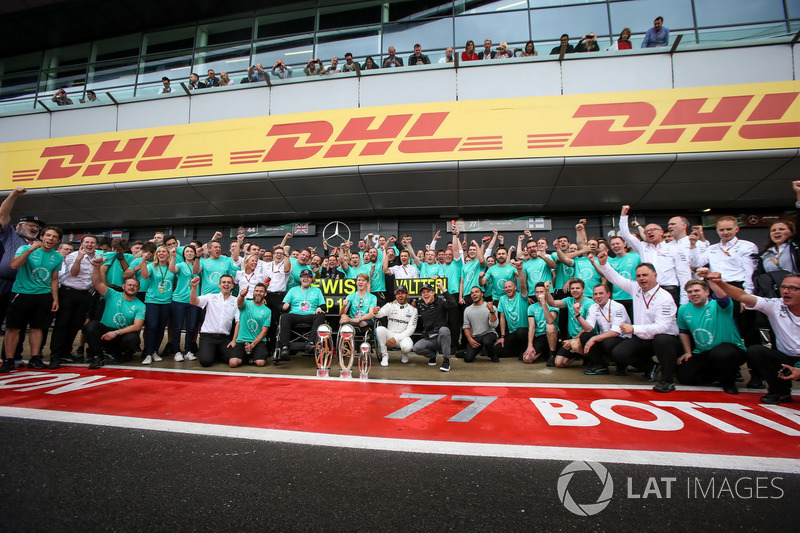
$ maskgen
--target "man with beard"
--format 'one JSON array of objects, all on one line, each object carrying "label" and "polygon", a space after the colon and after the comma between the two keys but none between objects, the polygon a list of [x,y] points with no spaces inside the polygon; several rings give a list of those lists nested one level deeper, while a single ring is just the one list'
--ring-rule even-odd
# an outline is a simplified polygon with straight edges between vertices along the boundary
[{"label": "man with beard", "polygon": [[258,367],[262,367],[266,364],[267,354],[266,337],[271,321],[271,313],[265,301],[268,288],[263,283],[259,283],[254,286],[252,299],[246,299],[248,288],[243,289],[238,296],[237,303],[236,324],[234,330],[233,339],[228,345],[230,357],[228,361],[229,367],[235,368],[241,365],[250,358]]},{"label": "man with beard", "polygon": [[447,325],[448,311],[456,307],[456,302],[452,294],[446,291],[442,282],[436,279],[436,289],[441,293],[437,295],[433,286],[424,283],[421,288],[421,297],[417,304],[419,315],[422,321],[423,330],[421,339],[414,344],[413,351],[418,354],[429,357],[428,366],[435,366],[437,362],[437,353],[441,351],[443,360],[440,370],[444,372],[450,372],[451,338],[451,333]]},{"label": "man with beard", "polygon": [[596,302],[585,296],[585,284],[581,279],[573,278],[567,285],[571,295],[561,300],[555,300],[551,294],[547,293],[547,302],[549,306],[561,309],[567,314],[567,337],[562,339],[562,345],[555,356],[548,359],[547,366],[563,368],[572,363],[575,359],[583,354],[583,346],[579,337],[583,329],[577,317],[586,317],[590,306]]},{"label": "man with beard", "polygon": [[498,338],[495,329],[499,323],[496,311],[491,302],[484,302],[483,293],[479,287],[472,287],[470,294],[473,304],[464,310],[463,329],[467,344],[464,360],[465,363],[471,363],[483,348],[492,362],[498,363],[499,359],[495,350],[495,344]]},{"label": "man with beard", "polygon": [[497,343],[501,350],[499,355],[510,357],[516,356],[521,359],[528,342],[528,322],[527,311],[529,306],[527,298],[527,286],[522,270],[522,262],[517,262],[512,265],[519,271],[521,289],[518,293],[516,283],[512,280],[507,280],[504,285],[504,295],[495,300],[500,317],[499,332],[499,339]]},{"label": "man with beard", "polygon": [[290,354],[289,342],[292,328],[295,324],[310,324],[312,329],[310,339],[306,347],[306,351],[309,355],[314,353],[317,337],[317,330],[323,323],[325,319],[325,312],[323,308],[325,304],[325,299],[320,289],[310,285],[314,277],[311,269],[303,269],[300,273],[300,286],[292,287],[286,294],[283,300],[282,314],[280,320],[280,333],[281,359],[288,358]]},{"label": "man with beard", "polygon": [[9,267],[18,272],[12,288],[12,297],[8,310],[9,314],[4,342],[7,355],[6,362],[10,361],[13,367],[12,355],[16,349],[22,329],[30,325],[29,340],[31,357],[28,363],[28,368],[41,369],[45,368],[41,354],[43,330],[49,327],[52,321],[52,313],[58,312],[58,274],[64,259],[55,249],[63,234],[62,230],[53,226],[44,228],[42,240],[18,247]]},{"label": "man with beard", "polygon": [[495,250],[496,264],[488,268],[485,274],[482,272],[479,276],[481,286],[486,286],[486,299],[491,301],[500,299],[504,293],[505,282],[510,280],[516,283],[517,273],[517,269],[508,262],[508,251],[502,244]]},{"label": "man with beard", "polygon": [[411,336],[417,328],[418,312],[416,308],[408,303],[408,290],[402,285],[395,287],[395,300],[386,304],[379,308],[377,306],[373,308],[373,313],[376,319],[388,317],[388,327],[380,326],[376,327],[376,334],[381,360],[388,359],[388,348],[399,348],[401,352],[401,363],[409,363],[408,354],[413,350],[413,343]]},{"label": "man with beard", "polygon": [[[194,275],[200,274],[203,295],[220,293],[220,283],[222,276],[227,275],[233,277],[236,271],[233,261],[230,257],[221,255],[221,243],[217,240],[212,240],[208,246],[209,257],[194,262]],[[238,255],[238,245],[235,253]]]},{"label": "man with beard", "polygon": [[558,318],[558,309],[547,304],[548,285],[550,281],[545,282],[538,282],[535,286],[535,302],[529,305],[527,310],[528,324],[528,341],[527,348],[523,355],[523,362],[531,363],[543,355],[547,355],[548,359],[554,361],[557,352],[558,330],[556,323]]}]

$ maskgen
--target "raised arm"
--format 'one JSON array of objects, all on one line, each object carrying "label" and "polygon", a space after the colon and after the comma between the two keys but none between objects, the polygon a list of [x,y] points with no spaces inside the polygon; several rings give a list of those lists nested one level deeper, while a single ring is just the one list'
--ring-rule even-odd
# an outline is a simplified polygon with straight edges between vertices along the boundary
[{"label": "raised arm", "polygon": [[92,271],[92,283],[95,290],[102,296],[103,296],[107,293],[108,289],[105,279],[101,272],[101,267],[104,261],[98,254],[92,261],[93,270]]},{"label": "raised arm", "polygon": [[623,205],[621,209],[619,225],[620,224],[619,234],[632,249],[641,255],[643,254],[644,247],[642,241],[633,236],[630,232],[628,214],[630,209],[630,205]]},{"label": "raised arm", "polygon": [[27,192],[25,188],[17,185],[3,201],[0,205],[0,227],[5,227],[11,220],[10,216],[16,202],[17,198]]}]

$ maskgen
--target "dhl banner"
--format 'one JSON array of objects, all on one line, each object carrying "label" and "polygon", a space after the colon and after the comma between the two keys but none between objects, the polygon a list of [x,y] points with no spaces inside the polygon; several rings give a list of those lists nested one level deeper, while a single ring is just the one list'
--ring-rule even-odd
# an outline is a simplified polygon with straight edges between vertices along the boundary
[{"label": "dhl banner", "polygon": [[697,88],[412,104],[258,117],[2,144],[0,154],[4,190],[20,185],[30,188],[67,186],[199,176],[360,165],[497,159],[704,152],[796,148],[800,145],[800,81]]}]

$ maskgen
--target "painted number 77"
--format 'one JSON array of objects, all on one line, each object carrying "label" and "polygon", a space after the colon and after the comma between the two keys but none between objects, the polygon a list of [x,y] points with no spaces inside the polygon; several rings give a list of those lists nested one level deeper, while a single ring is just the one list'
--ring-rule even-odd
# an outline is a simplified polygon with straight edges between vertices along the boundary
[{"label": "painted number 77", "polygon": [[[453,401],[473,402],[448,420],[450,422],[469,422],[479,413],[497,399],[497,397],[483,396],[463,396],[457,395],[452,397]],[[446,397],[446,395],[425,394],[403,393],[399,398],[409,399],[409,398],[418,400],[390,414],[385,416],[385,418],[396,419],[404,419],[413,414],[421,410]]]}]

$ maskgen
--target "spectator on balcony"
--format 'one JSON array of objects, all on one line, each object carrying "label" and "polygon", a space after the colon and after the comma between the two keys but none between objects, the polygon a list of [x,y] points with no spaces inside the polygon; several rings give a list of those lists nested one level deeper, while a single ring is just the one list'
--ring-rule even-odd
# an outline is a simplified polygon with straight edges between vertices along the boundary
[{"label": "spectator on balcony", "polygon": [[284,63],[281,59],[277,59],[272,69],[272,75],[280,79],[286,79],[292,77],[292,68]]},{"label": "spectator on balcony", "polygon": [[234,81],[230,79],[228,73],[224,71],[220,72],[219,86],[230,86],[234,85]]},{"label": "spectator on balcony", "polygon": [[188,87],[189,90],[194,90],[206,88],[206,84],[199,81],[199,76],[195,73],[191,73],[189,78]]},{"label": "spectator on balcony", "polygon": [[303,70],[306,76],[313,76],[321,74],[323,69],[322,61],[319,59],[311,58],[306,65]]},{"label": "spectator on balcony", "polygon": [[513,53],[509,48],[507,42],[501,42],[497,50],[495,55],[495,59],[509,58],[513,58]]},{"label": "spectator on balcony", "polygon": [[266,81],[267,74],[264,70],[263,66],[260,62],[248,68],[248,78],[249,82]]},{"label": "spectator on balcony", "polygon": [[214,69],[209,69],[207,72],[207,78],[204,83],[205,83],[206,87],[217,87],[220,85],[219,80],[216,76]]},{"label": "spectator on balcony", "polygon": [[524,49],[520,55],[520,57],[527,57],[536,56],[539,54],[535,50],[534,44],[532,40],[529,40],[525,45]]},{"label": "spectator on balcony", "polygon": [[354,72],[359,69],[359,65],[353,61],[353,57],[352,53],[348,52],[344,55],[345,59],[345,63],[342,67],[342,72]]},{"label": "spectator on balcony", "polygon": [[491,39],[485,39],[484,44],[484,50],[478,53],[478,57],[480,60],[491,59],[495,59],[497,53],[491,49],[492,43]]},{"label": "spectator on balcony", "polygon": [[624,28],[621,33],[618,39],[608,50],[628,50],[632,49],[632,43],[630,42],[631,30],[628,28]]},{"label": "spectator on balcony", "polygon": [[163,78],[162,76],[162,87],[159,89],[158,94],[166,94],[174,92],[170,85],[170,80],[168,77],[164,76]]},{"label": "spectator on balcony", "polygon": [[669,29],[663,26],[663,17],[659,16],[654,19],[654,26],[646,32],[644,39],[641,46],[643,48],[660,47],[669,45]]},{"label": "spectator on balcony", "polygon": [[371,56],[367,56],[364,63],[361,68],[362,70],[366,70],[379,69],[380,67],[375,63],[373,58]]},{"label": "spectator on balcony", "polygon": [[81,99],[80,98],[80,103],[98,103],[98,99],[96,94],[95,91],[89,90],[85,92],[87,93],[86,94],[85,98]]},{"label": "spectator on balcony", "polygon": [[560,39],[560,45],[553,48],[551,51],[550,55],[559,55],[564,47],[564,53],[567,54],[574,53],[575,51],[574,47],[569,43],[569,38],[568,34],[563,34]]},{"label": "spectator on balcony", "polygon": [[597,43],[595,32],[591,32],[582,37],[575,49],[575,51],[580,53],[585,52],[599,52],[599,47]]},{"label": "spectator on balcony", "polygon": [[394,46],[388,46],[388,54],[387,58],[383,61],[383,68],[387,68],[400,67],[404,66],[401,58],[396,56],[396,51]]},{"label": "spectator on balcony", "polygon": [[322,75],[336,74],[341,72],[341,71],[338,65],[338,57],[332,56],[330,65],[325,68],[321,74]]},{"label": "spectator on balcony", "polygon": [[442,64],[446,63],[450,63],[454,61],[454,49],[451,47],[447,47],[446,51],[445,56],[439,59],[438,63]]},{"label": "spectator on balcony", "polygon": [[58,89],[51,99],[54,102],[59,106],[73,105],[73,101],[68,97],[64,89]]},{"label": "spectator on balcony", "polygon": [[413,50],[415,51],[408,57],[408,65],[413,66],[423,64],[430,64],[430,61],[427,55],[423,54],[421,48],[421,44],[415,44]]},{"label": "spectator on balcony", "polygon": [[475,52],[475,48],[474,41],[468,40],[466,43],[466,47],[464,52],[462,52],[461,56],[461,60],[464,61],[478,60],[479,58],[478,54]]}]

